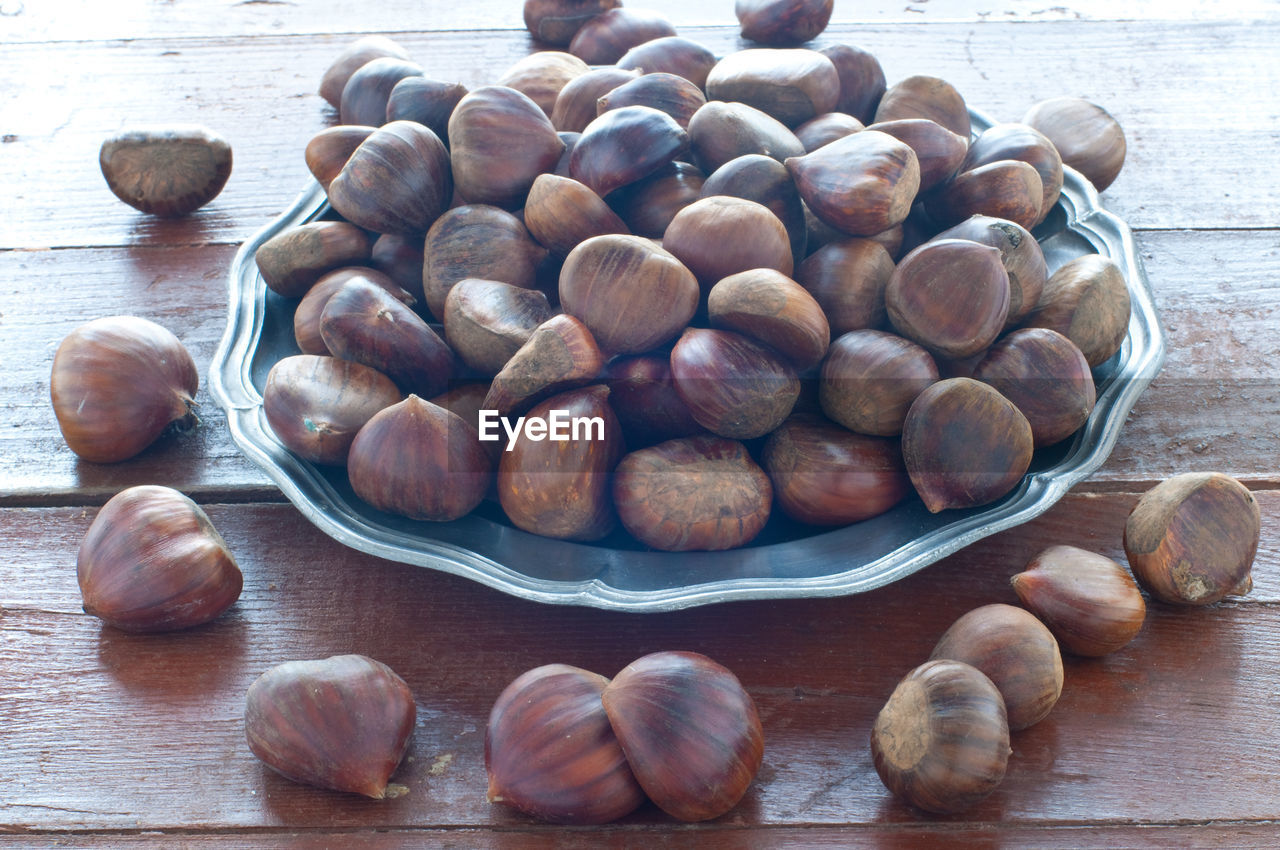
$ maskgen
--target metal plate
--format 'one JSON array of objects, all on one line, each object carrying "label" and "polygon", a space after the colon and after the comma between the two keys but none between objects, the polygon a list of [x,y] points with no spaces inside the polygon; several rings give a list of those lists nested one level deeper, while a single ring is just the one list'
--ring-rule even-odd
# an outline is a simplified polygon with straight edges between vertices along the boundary
[{"label": "metal plate", "polygon": [[[1131,407],[1164,363],[1164,339],[1147,278],[1127,224],[1102,208],[1096,191],[1080,174],[1067,167],[1060,203],[1036,232],[1051,272],[1073,257],[1092,251],[1114,259],[1124,272],[1133,302],[1130,326],[1120,353],[1094,371],[1098,401],[1086,426],[1070,441],[1039,451],[1019,487],[994,505],[930,514],[915,496],[882,516],[836,530],[819,530],[790,522],[778,512],[751,546],[723,552],[669,553],[645,550],[621,531],[598,544],[580,544],[539,537],[513,528],[492,503],[453,523],[411,521],[373,510],[353,495],[343,469],[321,468],[294,457],[275,437],[263,416],[261,391],[272,363],[297,351],[292,329],[293,302],[268,291],[253,262],[256,249],[273,234],[323,215],[328,210],[324,192],[314,183],[285,213],[242,246],[231,268],[228,324],[209,371],[210,392],[226,412],[233,438],[242,451],[277,483],[288,499],[317,527],[345,545],[380,557],[457,574],[528,600],[639,612],[671,610],[731,600],[829,596],[859,593],[894,582],[978,540],[1038,516],[1099,467],[1110,454]],[[972,111],[975,133],[992,124],[985,115]]]}]

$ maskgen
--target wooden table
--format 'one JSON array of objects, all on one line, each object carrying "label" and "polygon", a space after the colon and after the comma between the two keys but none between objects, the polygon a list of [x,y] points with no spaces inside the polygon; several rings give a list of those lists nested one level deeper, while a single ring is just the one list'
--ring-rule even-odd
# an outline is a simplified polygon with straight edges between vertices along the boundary
[{"label": "wooden table", "polygon": [[[47,396],[56,344],[77,325],[104,314],[141,314],[174,330],[205,372],[226,321],[226,275],[237,245],[283,210],[309,180],[300,152],[311,135],[335,120],[315,91],[324,67],[357,33],[391,33],[432,75],[481,85],[531,49],[516,0],[275,3],[0,1],[0,509],[0,847],[337,846],[828,846],[1276,846],[1280,840],[1280,569],[1277,565],[1280,312],[1280,8],[1273,3],[1080,2],[1052,7],[1010,0],[866,4],[841,0],[823,42],[848,41],[878,55],[891,82],[916,72],[946,77],[978,108],[1010,121],[1043,97],[1078,94],[1107,106],[1128,130],[1129,162],[1103,200],[1134,226],[1170,341],[1165,370],[1138,403],[1108,464],[1037,521],[986,540],[886,589],[848,598],[727,604],[667,614],[629,615],[528,603],[449,575],[359,555],[316,531],[232,445],[223,414],[201,386],[202,426],[116,466],[80,463],[61,440]],[[1161,479],[1186,470],[1223,470],[1250,485],[1263,508],[1263,537],[1252,594],[1197,611],[1152,604],[1144,632],[1126,649],[1102,660],[1067,659],[1065,692],[1048,720],[1015,736],[1007,780],[989,799],[959,817],[929,817],[893,799],[876,778],[869,755],[868,730],[887,694],[957,616],[985,602],[1015,602],[1007,579],[1047,542],[1075,543],[1121,559],[1122,522],[1139,494]],[[612,674],[638,655],[658,649],[696,649],[735,670],[758,703],[768,739],[764,767],[742,804],[717,822],[682,827],[651,807],[601,830],[552,828],[486,802],[482,744],[487,713],[499,690],[524,669],[555,661]],[[420,710],[409,758],[395,777],[410,793],[382,803],[300,786],[271,773],[249,754],[241,727],[245,688],[276,662],[357,651],[387,662],[411,684]],[[74,571],[78,546],[99,505],[122,488],[140,483],[167,483],[202,502],[240,560],[246,583],[239,604],[210,626],[161,637],[121,634],[82,612]],[[195,120],[220,130],[235,148],[235,172],[219,199],[184,221],[155,221],[115,201],[97,170],[99,142],[126,124]],[[653,0],[687,34],[722,52],[738,45],[730,1]]]}]

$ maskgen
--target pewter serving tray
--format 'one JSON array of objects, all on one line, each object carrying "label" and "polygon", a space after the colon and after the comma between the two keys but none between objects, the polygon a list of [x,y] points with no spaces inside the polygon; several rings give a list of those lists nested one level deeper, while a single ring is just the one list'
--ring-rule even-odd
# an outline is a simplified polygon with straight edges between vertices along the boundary
[{"label": "pewter serving tray", "polygon": [[[1133,302],[1128,335],[1119,354],[1095,370],[1098,400],[1087,425],[1068,442],[1039,451],[1019,486],[999,502],[978,508],[930,514],[914,496],[884,515],[833,531],[790,523],[777,509],[763,532],[749,547],[721,552],[670,553],[645,550],[622,531],[594,545],[541,538],[512,527],[490,501],[462,520],[446,523],[413,521],[377,511],[355,498],[342,469],[318,467],[295,457],[276,439],[263,414],[261,394],[269,368],[280,358],[298,352],[291,327],[294,302],[269,291],[257,271],[253,254],[265,240],[285,229],[323,216],[329,210],[323,190],[314,182],[284,214],[241,246],[230,271],[228,324],[209,371],[210,392],[226,412],[233,438],[242,451],[277,483],[288,499],[318,528],[345,545],[384,558],[457,574],[528,600],[639,612],[663,611],[732,600],[830,596],[859,593],[894,582],[982,538],[1037,517],[1101,465],[1110,454],[1129,411],[1164,362],[1164,339],[1147,278],[1127,224],[1101,207],[1096,191],[1080,174],[1067,167],[1061,201],[1036,232],[1052,272],[1073,257],[1092,251],[1116,260],[1124,272]],[[974,132],[988,128],[992,120],[972,111]]]}]

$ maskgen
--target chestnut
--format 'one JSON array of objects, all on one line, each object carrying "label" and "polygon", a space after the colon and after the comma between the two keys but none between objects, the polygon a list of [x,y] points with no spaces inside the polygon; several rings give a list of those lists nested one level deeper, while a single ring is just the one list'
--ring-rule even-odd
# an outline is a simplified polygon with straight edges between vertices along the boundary
[{"label": "chestnut", "polygon": [[332,181],[340,172],[354,151],[375,131],[375,127],[355,125],[339,125],[321,130],[309,140],[305,148],[304,157],[309,170],[321,186],[327,191]]},{"label": "chestnut", "polygon": [[793,45],[809,41],[823,32],[830,20],[834,5],[833,0],[735,0],[735,12],[743,38],[776,47]]},{"label": "chestnut", "polygon": [[822,246],[807,256],[795,271],[795,280],[816,299],[828,320],[833,338],[851,331],[880,327],[886,320],[884,292],[895,265],[887,250],[873,239],[846,237]]},{"label": "chestnut", "polygon": [[741,801],[762,764],[764,744],[763,729],[753,700],[731,671],[700,653],[664,651],[638,658],[617,674],[600,695],[610,724],[633,773],[646,795],[662,810],[685,822],[705,821],[725,814]]},{"label": "chestnut", "polygon": [[114,463],[134,457],[158,439],[171,425],[183,430],[198,422],[195,412],[199,375],[191,355],[173,333],[150,320],[131,316],[113,316],[93,320],[72,330],[60,343],[54,355],[50,379],[50,399],[61,434],[70,449],[83,460],[99,463]]},{"label": "chestnut", "polygon": [[923,118],[932,120],[966,140],[971,137],[971,122],[964,98],[953,85],[942,79],[926,75],[915,75],[899,81],[885,91],[876,108],[874,119],[876,123],[912,118]]},{"label": "chestnut", "polygon": [[1051,445],[1070,437],[1086,423],[1096,401],[1096,390],[1091,372],[1083,354],[1071,341],[1054,331],[1042,328],[1025,328],[1011,332],[992,346],[974,369],[971,377],[994,386],[1028,418],[1036,448]]},{"label": "chestnut", "polygon": [[805,208],[791,176],[781,162],[762,154],[746,154],[723,164],[702,183],[701,197],[721,195],[741,198],[761,204],[773,212],[786,228],[790,243],[793,265],[807,255],[807,229],[805,217]]},{"label": "chestnut", "polygon": [[766,473],[757,465],[741,442],[711,435],[700,435],[675,439],[629,453],[618,464],[613,480],[612,497],[624,529],[645,545],[666,551],[722,550],[744,546],[758,535],[768,518],[772,505],[772,486]]},{"label": "chestnut", "polygon": [[455,353],[470,367],[484,374],[496,374],[529,338],[537,327],[554,315],[554,310],[541,291],[523,288],[496,281],[468,278],[451,287],[445,301],[443,320],[446,340]]},{"label": "chestnut", "polygon": [[797,127],[795,133],[807,152],[811,152],[839,138],[861,131],[866,128],[861,122],[846,113],[836,112],[827,112],[813,117]]},{"label": "chestnut", "polygon": [[811,153],[787,159],[785,163],[804,201],[819,219],[848,235],[869,236],[880,233],[902,223],[909,213],[920,183],[920,168],[915,152],[906,144],[887,134],[872,130],[865,130],[836,140]]},{"label": "chestnut", "polygon": [[370,239],[358,226],[344,221],[316,221],[285,229],[263,242],[255,253],[254,258],[260,274],[267,286],[276,293],[287,298],[299,298],[327,272],[343,266],[360,265],[368,261],[371,250]]},{"label": "chestnut", "polygon": [[614,190],[643,178],[682,155],[688,149],[689,139],[684,129],[668,114],[648,106],[635,105],[605,111],[585,127],[570,156],[570,176],[604,197]]},{"label": "chestnut", "polygon": [[526,55],[509,68],[495,81],[495,85],[508,87],[523,93],[541,107],[549,118],[552,114],[559,92],[567,83],[590,70],[590,66],[574,55],[559,51],[539,51]]},{"label": "chestnut", "polygon": [[570,824],[599,824],[618,819],[636,809],[646,800],[610,724],[600,696],[610,682],[604,676],[564,664],[549,664],[525,672],[505,687],[490,710],[485,737],[485,765],[488,778],[488,801],[511,806],[541,820]]},{"label": "chestnut", "polygon": [[443,321],[445,301],[451,287],[461,280],[471,278],[493,280],[531,289],[537,285],[537,269],[546,256],[546,249],[536,243],[520,219],[507,211],[488,205],[466,205],[451,209],[440,216],[427,232],[424,244],[423,287],[426,303],[432,315]]},{"label": "chestnut", "polygon": [[454,188],[449,155],[440,139],[427,127],[412,121],[395,121],[380,127],[356,148],[328,188],[329,200],[335,210],[351,223],[378,233],[416,234],[425,232],[449,206]]},{"label": "chestnut", "polygon": [[908,474],[928,510],[933,513],[950,508],[964,508],[990,503],[1004,496],[1018,484],[1029,467],[1034,447],[1030,424],[1020,411],[994,388],[970,378],[956,377],[936,382],[920,393],[912,404],[903,423],[902,446]]},{"label": "chestnut", "polygon": [[1230,476],[1216,472],[1187,472],[1166,479],[1142,495],[1127,518],[1123,538],[1125,552],[1137,582],[1162,602],[1186,605],[1208,605],[1249,584],[1251,570],[1260,540],[1260,511],[1256,499],[1245,486]]},{"label": "chestnut", "polygon": [[696,435],[704,432],[676,391],[671,378],[669,356],[649,354],[614,359],[607,365],[605,380],[610,389],[610,403],[617,415],[628,447],[637,448],[672,439]]},{"label": "chestnut", "polygon": [[852,116],[865,125],[873,122],[877,106],[886,90],[886,79],[879,61],[870,53],[855,46],[844,44],[834,44],[820,48],[819,52],[828,57],[836,68],[839,81],[839,94],[835,109]]},{"label": "chestnut", "polygon": [[371,247],[370,265],[389,278],[411,297],[410,307],[423,300],[422,286],[423,282],[424,246],[421,234],[406,235],[398,234],[380,234]]},{"label": "chestnut", "polygon": [[762,154],[781,161],[806,154],[804,146],[786,125],[762,111],[745,103],[711,100],[696,112],[690,120],[688,130],[694,163],[706,173],[713,172],[728,161],[747,154]]},{"label": "chestnut", "polygon": [[138,210],[165,218],[180,217],[196,210],[213,200],[225,186],[232,169],[232,149],[226,140],[209,129],[200,126],[175,125],[126,129],[115,134],[103,142],[99,151],[99,166],[108,186],[119,199]]},{"label": "chestnut", "polygon": [[671,352],[671,373],[676,390],[698,423],[714,434],[735,439],[749,439],[765,435],[776,428],[790,413],[799,395],[800,383],[793,366],[770,349],[738,333],[713,329],[687,328]]},{"label": "chestnut", "polygon": [[401,400],[400,392],[390,378],[367,366],[333,357],[301,354],[285,357],[272,366],[263,389],[263,413],[270,428],[285,447],[305,460],[318,464],[341,465],[345,463],[350,445],[359,429],[377,412]]},{"label": "chestnut", "polygon": [[407,753],[416,718],[416,706],[407,683],[387,665],[362,655],[343,655],[317,660],[290,661],[270,668],[251,684],[247,692],[244,717],[245,733],[250,751],[273,770],[294,781],[378,799],[405,793],[405,787],[390,785],[390,778]]},{"label": "chestnut", "polygon": [[524,409],[552,393],[587,383],[600,374],[606,360],[587,326],[577,318],[562,313],[552,317],[536,327],[525,342],[512,355],[494,377],[485,399],[485,407],[505,415],[519,409]]},{"label": "chestnut", "polygon": [[360,279],[381,288],[394,298],[407,306],[412,307],[416,302],[412,295],[399,287],[390,277],[372,268],[352,266],[329,271],[312,286],[298,303],[294,313],[294,338],[301,353],[322,355],[331,353],[324,341],[320,329],[320,321],[326,303],[335,292],[351,280]]},{"label": "chestnut", "polygon": [[559,92],[550,115],[552,123],[558,131],[580,132],[598,116],[598,102],[600,98],[622,85],[639,77],[640,70],[625,70],[612,66],[591,69],[569,80]]},{"label": "chestnut", "polygon": [[[622,454],[622,438],[617,419],[607,402],[609,388],[600,384],[557,394],[529,410],[525,421],[543,421],[552,430],[557,420],[567,423],[563,434],[535,432],[527,428],[504,451],[498,465],[497,487],[500,504],[511,522],[523,530],[553,538],[589,541],[601,539],[612,530],[617,520],[609,497],[610,475]],[[586,423],[583,432],[574,435],[579,423]]]},{"label": "chestnut", "polygon": [[1141,630],[1146,614],[1146,605],[1137,585],[1127,571],[1112,559],[1074,546],[1053,545],[1040,552],[1029,561],[1024,570],[1012,577],[1011,584],[1021,602],[1046,624],[1063,648],[1077,655],[1096,657],[1116,651],[1129,643]]},{"label": "chestnut", "polygon": [[1072,341],[1081,351],[1092,368],[1107,361],[1120,349],[1127,334],[1131,310],[1131,300],[1123,272],[1114,260],[1097,254],[1084,254],[1069,261],[1052,274],[1046,282],[1038,305],[1025,319],[1024,324],[1029,327],[1041,327],[1055,330]]},{"label": "chestnut", "polygon": [[1081,172],[1099,191],[1103,191],[1116,179],[1122,168],[1126,152],[1126,140],[1120,124],[1102,107],[1080,98],[1072,97],[1059,97],[1039,102],[1032,106],[1022,118],[1022,123],[1034,128],[1050,140],[1060,155],[1063,163]]},{"label": "chestnut", "polygon": [[381,410],[360,428],[351,445],[346,463],[351,487],[359,498],[377,509],[416,520],[449,521],[465,516],[483,500],[492,476],[492,461],[480,443],[475,427],[444,408],[411,394],[408,398]]},{"label": "chestnut", "polygon": [[586,240],[573,249],[565,260],[559,276],[559,298],[563,311],[582,320],[603,350],[610,353],[638,353],[650,350],[674,338],[688,323],[697,309],[700,292],[697,279],[676,256],[642,237],[627,235],[600,235]]},{"label": "chestnut", "polygon": [[997,687],[1003,699],[1010,731],[1017,731],[1035,724],[1048,715],[1060,696],[1063,684],[1063,667],[1057,641],[1047,627],[1028,610],[1001,603],[994,603],[971,610],[959,618],[945,631],[934,648],[930,660],[951,659],[969,664],[986,674]]},{"label": "chestnut", "polygon": [[677,212],[669,224],[663,237],[663,247],[683,263],[697,278],[703,290],[708,291],[718,280],[737,272],[766,267],[790,276],[794,268],[789,236],[785,227],[775,214],[761,204],[744,199],[726,196],[703,197]]},{"label": "chestnut", "polygon": [[964,811],[992,793],[1004,778],[1011,749],[1005,707],[999,691],[987,676],[967,663],[950,660],[932,660],[916,668],[900,681],[875,719],[871,735],[871,751],[876,772],[890,791],[915,807],[942,815]]},{"label": "chestnut", "polygon": [[886,438],[856,434],[816,416],[798,414],[791,417],[770,435],[763,450],[762,465],[769,475],[777,504],[789,516],[801,522],[816,525],[847,525],[882,514],[903,500],[912,491],[897,441]]},{"label": "chestnut", "polygon": [[973,215],[983,215],[1009,220],[1029,230],[1041,219],[1041,206],[1044,197],[1043,182],[1035,167],[1019,160],[1000,160],[964,170],[942,184],[925,198],[924,207],[931,217],[945,227],[959,222]]},{"label": "chestnut", "polygon": [[652,11],[619,5],[592,17],[582,24],[574,35],[567,48],[568,52],[580,58],[589,65],[614,65],[630,48],[655,39],[677,35],[675,28],[665,16]]},{"label": "chestnut", "polygon": [[709,48],[699,43],[680,36],[667,36],[646,41],[631,48],[615,63],[617,68],[627,70],[638,70],[645,74],[666,73],[678,75],[688,80],[700,89],[704,89],[707,76],[718,60]]},{"label": "chestnut", "polygon": [[576,180],[552,174],[542,174],[534,181],[523,211],[524,222],[530,233],[537,241],[553,253],[560,256],[568,255],[579,244],[592,237],[608,234],[628,234],[627,226],[607,204],[592,190]]},{"label": "chestnut", "polygon": [[187,496],[166,486],[140,485],[118,492],[99,511],[82,540],[77,559],[77,576],[86,612],[119,629],[137,632],[158,632],[192,627],[215,619],[238,599],[244,582],[234,556],[203,510]]},{"label": "chestnut", "polygon": [[424,69],[415,62],[390,55],[373,59],[361,66],[352,73],[343,89],[339,105],[339,119],[342,124],[369,126],[377,127],[386,122],[387,106],[391,92],[400,81],[409,77],[424,76]]},{"label": "chestnut", "polygon": [[428,78],[424,76],[408,76],[396,83],[388,97],[386,107],[386,123],[405,120],[422,124],[432,131],[447,148],[448,142],[448,120],[457,104],[468,92],[468,88],[460,83],[452,83]]},{"label": "chestnut", "polygon": [[690,118],[707,100],[698,86],[681,76],[663,72],[648,72],[615,88],[598,99],[598,113],[630,106],[648,106],[669,115],[682,129],[687,129]]},{"label": "chestnut", "polygon": [[800,372],[821,363],[830,341],[829,325],[820,305],[803,287],[778,271],[771,269],[752,269],[724,277],[710,289],[707,302],[708,318],[712,326],[736,331],[762,342],[787,357]]},{"label": "chestnut", "polygon": [[565,146],[544,110],[525,94],[504,86],[484,86],[472,90],[457,103],[448,122],[449,150],[455,187],[459,195],[470,204],[489,204],[509,209],[520,208],[533,181],[539,174],[553,170]]},{"label": "chestnut", "polygon": [[634,234],[654,239],[661,239],[671,221],[678,212],[699,199],[705,179],[704,173],[692,164],[676,161],[663,166],[649,176],[612,192],[608,202]]},{"label": "chestnut", "polygon": [[939,370],[932,356],[918,344],[893,334],[873,329],[846,332],[835,339],[822,366],[819,383],[819,399],[823,411],[828,417],[853,431],[869,435],[892,436],[900,434],[909,409],[919,394],[939,380]]},{"label": "chestnut", "polygon": [[705,86],[708,99],[744,103],[756,108],[790,127],[795,127],[814,117],[834,110],[839,92],[839,77],[832,61],[817,51],[799,48],[743,49],[726,55],[709,72]]},{"label": "chestnut", "polygon": [[375,59],[383,57],[392,57],[403,60],[409,60],[409,55],[401,46],[391,39],[384,36],[372,35],[359,38],[350,43],[333,61],[324,73],[319,88],[319,94],[336,109],[340,107],[341,99],[344,89],[352,74],[362,66]]},{"label": "chestnut", "polygon": [[525,0],[523,7],[523,19],[528,30],[534,38],[549,45],[560,47],[567,46],[584,23],[598,14],[621,5],[621,0]]},{"label": "chestnut", "polygon": [[970,146],[960,170],[969,170],[978,166],[1005,160],[1023,161],[1035,168],[1042,183],[1042,195],[1037,223],[1045,218],[1057,202],[1063,183],[1062,159],[1051,141],[1037,130],[1025,124],[1009,123],[998,123],[981,132]]},{"label": "chestnut", "polygon": [[938,240],[956,238],[978,242],[998,249],[1009,280],[1010,300],[1006,329],[1021,322],[1039,303],[1048,275],[1044,253],[1034,236],[1024,227],[1012,221],[983,215],[974,215],[933,237]]},{"label": "chestnut", "polygon": [[965,161],[970,141],[931,120],[922,118],[904,118],[873,123],[867,128],[888,134],[910,146],[917,156],[921,173],[919,191],[923,193],[954,177]]}]

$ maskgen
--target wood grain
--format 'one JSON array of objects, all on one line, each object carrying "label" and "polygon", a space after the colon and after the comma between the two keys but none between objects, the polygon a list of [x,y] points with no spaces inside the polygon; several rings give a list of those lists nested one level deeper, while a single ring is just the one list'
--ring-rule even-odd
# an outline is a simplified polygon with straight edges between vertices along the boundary
[{"label": "wood grain", "polygon": [[[872,719],[899,676],[925,659],[938,636],[960,613],[992,601],[1014,601],[1007,578],[1048,541],[1086,545],[1114,556],[1132,496],[1079,494],[1030,524],[977,545],[904,581],[872,593],[840,599],[730,604],[660,615],[627,615],[527,603],[442,573],[380,561],[346,549],[313,530],[290,506],[210,505],[209,514],[239,559],[246,576],[244,595],[228,614],[209,626],[171,635],[128,636],[80,612],[73,559],[93,510],[48,508],[0,510],[1,560],[24,568],[8,572],[0,649],[7,745],[0,751],[0,819],[12,829],[177,829],[193,823],[240,829],[448,826],[525,829],[531,821],[483,801],[483,732],[488,710],[501,687],[526,669],[555,660],[611,674],[646,651],[679,648],[704,652],[737,672],[759,705],[768,740],[764,769],[742,805],[706,831],[763,823],[786,826],[888,823],[927,827],[936,822],[890,799],[871,767],[866,741]],[[1276,566],[1280,494],[1261,492],[1265,543],[1256,565],[1254,594],[1206,609],[1184,610],[1153,604],[1144,632],[1123,651],[1101,660],[1068,659],[1064,696],[1047,720],[1015,737],[1009,776],[994,796],[950,823],[998,825],[1266,820],[1280,818],[1280,752],[1261,731],[1280,723],[1280,647],[1255,638],[1280,628],[1280,571]],[[412,789],[402,798],[378,803],[300,786],[263,769],[246,750],[241,722],[244,692],[255,676],[277,662],[348,652],[366,653],[393,666],[413,688],[420,711],[409,760],[394,778]],[[626,823],[671,826],[664,814],[645,808]],[[1177,775],[1179,794],[1167,794],[1168,777]]]},{"label": "wood grain", "polygon": [[[314,93],[324,69],[345,43],[345,38],[263,36],[247,40],[198,38],[10,45],[0,55],[0,112],[6,115],[0,184],[16,187],[0,201],[0,249],[165,244],[237,243],[268,223],[301,191],[307,178],[301,152],[308,138],[334,120],[333,111]],[[1095,23],[1083,39],[1078,24],[1025,22],[1004,26],[944,23],[913,29],[909,38],[896,26],[833,27],[821,43],[848,40],[878,55],[891,82],[916,72],[941,76],[955,84],[972,105],[1000,120],[1013,121],[1039,99],[1065,94],[1083,95],[1107,107],[1128,130],[1130,149],[1125,169],[1106,194],[1107,204],[1137,228],[1273,227],[1280,218],[1280,198],[1267,180],[1241,179],[1239,150],[1250,150],[1250,174],[1280,174],[1280,146],[1274,145],[1274,128],[1256,119],[1272,110],[1271,92],[1280,88],[1280,68],[1270,58],[1280,35],[1280,23]],[[235,167],[224,193],[186,222],[159,223],[117,202],[98,172],[96,155],[102,139],[127,125],[160,122],[200,122],[222,133],[234,148]],[[430,73],[475,86],[489,81],[531,49],[527,33],[501,31],[490,33],[405,33],[400,40]],[[690,33],[720,53],[742,46],[735,29],[715,26]],[[57,81],[47,88],[22,84],[26,79]],[[1229,64],[1212,59],[1226,48],[1234,58]]]}]

